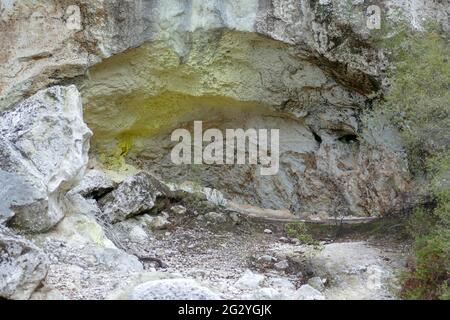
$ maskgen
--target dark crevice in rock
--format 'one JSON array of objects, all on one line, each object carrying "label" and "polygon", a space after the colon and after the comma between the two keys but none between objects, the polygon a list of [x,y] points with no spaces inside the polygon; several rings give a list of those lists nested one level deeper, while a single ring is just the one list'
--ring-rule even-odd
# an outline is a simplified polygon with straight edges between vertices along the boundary
[{"label": "dark crevice in rock", "polygon": [[322,143],[322,139],[316,132],[312,131],[312,133],[316,142],[320,145]]},{"label": "dark crevice in rock", "polygon": [[348,144],[353,143],[359,143],[358,136],[354,134],[346,134],[337,139],[341,142]]}]

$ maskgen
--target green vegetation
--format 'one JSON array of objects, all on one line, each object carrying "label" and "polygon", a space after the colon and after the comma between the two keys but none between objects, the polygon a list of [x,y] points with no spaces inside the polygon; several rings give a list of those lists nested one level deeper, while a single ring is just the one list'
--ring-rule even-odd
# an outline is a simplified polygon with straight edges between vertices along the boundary
[{"label": "green vegetation", "polygon": [[287,223],[285,226],[285,231],[288,236],[292,238],[297,238],[301,243],[305,244],[309,244],[316,245],[318,244],[311,234],[307,226],[304,222],[300,221],[296,222]]},{"label": "green vegetation", "polygon": [[[408,153],[412,173],[416,175],[426,174],[426,169],[428,160],[446,151],[450,142],[450,120],[449,116],[450,110],[450,52],[448,40],[442,37],[439,32],[433,31],[411,35],[405,34],[404,31],[389,41],[395,64],[395,68],[392,78],[392,86],[384,104],[384,109],[391,120],[401,131]],[[403,38],[402,42],[398,37]]]},{"label": "green vegetation", "polygon": [[391,78],[392,85],[381,110],[400,131],[406,148],[411,172],[420,188],[417,192],[416,207],[408,224],[408,229],[415,240],[413,256],[409,271],[405,276],[402,297],[409,299],[450,299],[450,190],[450,153],[449,149],[450,139],[450,47],[447,39],[435,28],[430,27],[427,31],[419,33],[410,33],[404,28],[399,28],[395,36],[391,36],[385,43],[390,49],[395,66]]},{"label": "green vegetation", "polygon": [[405,279],[403,293],[403,297],[411,299],[450,299],[450,191],[449,184],[450,160],[450,153],[448,152],[434,157],[430,160],[428,171],[431,178],[429,193],[431,197],[432,203],[417,207],[409,223],[409,229],[411,233],[415,237],[414,254],[414,260],[409,273],[405,275]]}]

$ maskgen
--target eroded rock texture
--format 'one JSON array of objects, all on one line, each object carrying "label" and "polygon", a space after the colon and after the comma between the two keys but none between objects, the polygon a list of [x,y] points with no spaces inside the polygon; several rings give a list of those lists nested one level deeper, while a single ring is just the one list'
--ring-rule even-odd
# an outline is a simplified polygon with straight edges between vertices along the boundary
[{"label": "eroded rock texture", "polygon": [[29,241],[13,233],[3,226],[0,226],[0,297],[10,299],[28,299],[35,289],[36,289],[47,274],[49,263],[48,259],[42,250]]},{"label": "eroded rock texture", "polygon": [[[23,97],[54,83],[77,83],[82,93],[87,122],[95,134],[93,154],[105,167],[121,170],[130,165],[152,171],[169,182],[178,183],[194,180],[204,186],[218,189],[235,202],[273,209],[287,209],[304,216],[317,218],[338,215],[381,215],[400,209],[408,182],[401,146],[394,132],[386,128],[382,119],[372,119],[370,123],[361,121],[364,111],[373,106],[384,88],[388,62],[368,24],[370,4],[365,1],[281,1],[277,0],[225,1],[61,1],[4,1],[0,10],[1,42],[5,48],[0,56],[0,109],[10,108]],[[188,127],[192,120],[203,120],[207,126],[222,128],[282,128],[281,171],[276,177],[261,177],[249,166],[223,168],[207,167],[185,168],[172,166],[167,157],[172,144],[166,139],[173,128]],[[432,18],[448,29],[448,5],[443,1],[376,1],[384,20],[393,21],[402,15],[416,28],[421,28],[425,18]]]},{"label": "eroded rock texture", "polygon": [[[366,111],[376,106],[386,87],[385,75],[390,66],[384,51],[376,44],[380,37],[367,26],[374,13],[368,7],[377,4],[386,23],[402,18],[419,30],[429,17],[448,30],[448,1],[270,0],[172,0],[168,1],[140,0],[4,0],[0,2],[0,242],[0,298],[25,299],[46,279],[34,298],[60,297],[55,286],[70,298],[104,298],[112,289],[129,288],[115,297],[130,299],[193,298],[210,299],[222,296],[201,283],[156,273],[143,274],[143,260],[160,261],[151,256],[162,242],[151,234],[168,229],[175,217],[193,214],[196,222],[219,226],[238,225],[240,215],[220,212],[224,206],[292,218],[292,214],[316,220],[347,216],[381,216],[404,208],[409,179],[400,139],[382,118],[367,117]],[[170,139],[171,131],[178,128],[192,129],[193,120],[202,120],[204,128],[280,129],[280,171],[274,176],[260,176],[257,166],[173,165],[169,156],[174,143]],[[345,242],[310,261],[321,277],[339,278],[352,273],[359,260],[351,259],[355,252],[371,263],[357,266],[357,277],[345,277],[334,293],[311,280],[296,291],[293,283],[284,281],[285,295],[273,287],[264,287],[265,275],[250,275],[246,280],[250,287],[243,297],[255,299],[278,298],[321,299],[325,297],[388,297],[384,283],[392,276],[378,252],[360,244],[352,247]],[[222,267],[219,277],[235,279],[247,264],[247,255],[275,242],[268,228],[258,240],[252,230],[223,235],[230,243],[214,243],[216,236],[201,227],[206,233],[176,228],[164,233],[163,255],[175,260],[170,272],[186,271],[198,262],[203,270],[189,270],[196,274]],[[156,206],[157,196],[165,196],[168,188],[181,198],[194,195],[186,208],[178,204],[170,209],[171,215]],[[90,155],[94,168],[75,189],[71,190],[84,175],[92,132],[83,121],[82,108],[87,123],[94,133]],[[32,233],[37,246],[2,225]],[[273,265],[279,273],[291,268],[287,256]],[[241,296],[224,281],[228,297]],[[198,207],[208,199],[206,214]],[[335,261],[346,266],[337,271]],[[202,257],[189,254],[197,253],[197,244]]]},{"label": "eroded rock texture", "polygon": [[[222,30],[190,33],[190,47],[181,58],[165,41],[156,41],[115,56],[90,69],[90,76],[82,84],[87,123],[96,131],[93,143],[94,152],[106,166],[122,170],[125,162],[151,171],[166,181],[177,183],[191,181],[220,190],[232,201],[274,209],[286,209],[309,218],[325,218],[334,215],[381,215],[401,208],[403,194],[407,188],[407,178],[401,147],[395,133],[384,124],[382,119],[373,119],[370,128],[361,125],[361,116],[369,100],[366,96],[348,87],[343,86],[331,75],[314,63],[302,57],[296,47],[249,33]],[[217,128],[223,131],[230,128],[280,129],[280,172],[274,176],[260,176],[256,166],[173,165],[169,154],[174,144],[170,139],[170,133],[177,128],[185,128],[193,132],[193,120],[202,120],[204,129]]]},{"label": "eroded rock texture", "polygon": [[36,232],[48,230],[64,217],[64,194],[74,186],[84,173],[88,158],[89,140],[92,134],[83,121],[80,95],[75,86],[63,87],[56,86],[39,92],[11,109],[0,114],[0,177],[3,187],[0,193],[0,221],[28,231]]},{"label": "eroded rock texture", "polygon": [[[256,32],[273,39],[299,46],[305,53],[318,60],[331,72],[345,83],[364,91],[376,89],[378,85],[376,80],[383,68],[383,57],[373,45],[367,45],[370,31],[366,28],[367,8],[371,3],[360,1],[335,0],[331,1],[295,0],[252,0],[243,2],[234,0],[216,1],[183,1],[179,0],[163,1],[124,1],[120,0],[100,1],[79,0],[75,1],[59,0],[24,1],[8,0],[0,3],[0,20],[2,51],[0,58],[0,72],[5,75],[0,80],[0,109],[19,101],[23,95],[31,94],[47,85],[84,74],[87,68],[105,58],[148,41],[163,40],[168,42],[181,57],[189,47],[189,34],[197,30],[212,30],[222,28],[247,32]],[[383,16],[394,15],[399,10],[416,28],[420,28],[426,17],[439,21],[448,29],[448,4],[444,1],[424,1],[414,0],[396,1],[375,1],[383,10]]]}]

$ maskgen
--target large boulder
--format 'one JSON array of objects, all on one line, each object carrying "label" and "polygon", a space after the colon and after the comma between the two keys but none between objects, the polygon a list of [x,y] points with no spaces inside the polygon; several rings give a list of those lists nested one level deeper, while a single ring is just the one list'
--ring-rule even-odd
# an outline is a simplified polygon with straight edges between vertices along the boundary
[{"label": "large boulder", "polygon": [[0,115],[0,183],[5,186],[0,192],[0,222],[7,222],[22,229],[33,232],[46,231],[60,221],[63,216],[64,194],[74,186],[84,173],[88,158],[89,140],[92,133],[83,121],[81,99],[76,86],[61,87],[57,86],[39,92]]},{"label": "large boulder", "polygon": [[48,267],[48,261],[46,256],[41,250],[28,240],[14,234],[5,227],[0,226],[0,297],[8,299],[28,299],[33,292],[47,275]]},{"label": "large boulder", "polygon": [[154,207],[157,197],[161,196],[166,192],[162,184],[152,176],[144,171],[138,174],[127,178],[119,185],[117,189],[108,194],[99,201],[100,206],[106,219],[111,222],[114,223],[125,220],[130,217],[149,212]]},{"label": "large boulder", "polygon": [[303,285],[295,292],[294,297],[297,300],[325,300],[325,296],[319,291],[308,284],[304,284],[306,285]]},{"label": "large boulder", "polygon": [[107,193],[111,191],[116,187],[116,183],[109,179],[106,174],[102,171],[93,169],[88,171],[84,176],[80,183],[76,187],[69,192],[72,194],[80,193],[79,194],[86,198],[92,198],[97,199],[103,196]]},{"label": "large boulder", "polygon": [[210,289],[201,285],[194,280],[190,279],[166,279],[160,280],[150,281],[137,286],[129,295],[127,299],[134,300],[216,300],[220,299],[220,295],[214,292]]}]

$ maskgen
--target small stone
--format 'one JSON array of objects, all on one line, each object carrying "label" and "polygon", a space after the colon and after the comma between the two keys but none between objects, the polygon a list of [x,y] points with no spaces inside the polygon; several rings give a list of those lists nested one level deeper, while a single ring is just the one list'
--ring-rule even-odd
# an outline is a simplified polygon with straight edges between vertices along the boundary
[{"label": "small stone", "polygon": [[262,255],[264,256],[260,256],[257,260],[258,262],[269,263],[275,262],[278,260],[274,257],[269,255]]},{"label": "small stone", "polygon": [[240,221],[240,217],[238,213],[232,212],[233,213],[229,213],[231,214],[229,215],[231,219],[234,222],[232,223],[238,224]]},{"label": "small stone", "polygon": [[279,241],[285,243],[290,243],[290,242],[289,238],[285,237],[281,237],[280,236]]},{"label": "small stone", "polygon": [[283,261],[280,261],[274,264],[274,268],[277,270],[282,271],[286,270],[289,266],[289,263],[285,260],[281,260]]},{"label": "small stone", "polygon": [[130,241],[137,243],[143,243],[147,241],[148,241],[148,235],[140,226],[136,225],[137,226],[133,226],[129,233],[129,237]]},{"label": "small stone", "polygon": [[177,215],[185,215],[187,211],[187,210],[184,206],[178,205],[174,205],[176,206],[172,206],[170,209],[171,212]]},{"label": "small stone", "polygon": [[308,280],[308,284],[315,289],[322,292],[325,288],[326,279],[323,279],[319,277],[313,277]]},{"label": "small stone", "polygon": [[171,224],[169,220],[164,216],[156,216],[153,221],[152,224],[151,228],[157,230],[163,230],[168,228]]},{"label": "small stone", "polygon": [[267,234],[272,234],[272,230],[268,229],[264,229],[264,233]]},{"label": "small stone", "polygon": [[206,214],[205,213],[204,218],[205,220],[214,224],[217,224],[226,223],[227,220],[224,214],[215,212],[210,212]]}]

